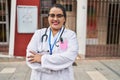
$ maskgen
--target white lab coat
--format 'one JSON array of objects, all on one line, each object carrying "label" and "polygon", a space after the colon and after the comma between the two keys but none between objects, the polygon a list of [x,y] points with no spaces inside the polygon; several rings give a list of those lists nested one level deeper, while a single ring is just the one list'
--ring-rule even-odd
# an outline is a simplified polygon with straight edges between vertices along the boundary
[{"label": "white lab coat", "polygon": [[[72,64],[75,60],[76,57],[78,53],[78,44],[75,32],[71,31],[72,30],[65,29],[62,36],[63,40],[63,42],[66,41],[66,48],[62,49],[60,46],[60,42],[57,42],[53,49],[53,53],[54,54],[50,55],[49,52],[45,52],[50,49],[49,48],[48,37],[46,43],[45,41],[41,42],[41,38],[44,33],[45,35],[45,30],[47,29],[43,28],[44,29],[37,30],[34,34],[31,40],[28,45],[27,50],[27,54],[26,58],[29,54],[30,55],[32,54],[28,52],[31,50],[38,52],[42,52],[37,54],[43,54],[42,58],[41,59],[41,64],[39,63],[29,63],[27,57],[26,59],[27,65],[32,69],[31,76],[31,80],[74,80],[74,77]],[[53,36],[55,37],[51,36],[51,41],[55,41],[54,40],[54,39],[57,35]],[[47,33],[47,34],[49,38],[49,34],[50,28],[48,28]],[[46,39],[44,36],[44,40]],[[63,27],[62,28],[63,30]]]}]

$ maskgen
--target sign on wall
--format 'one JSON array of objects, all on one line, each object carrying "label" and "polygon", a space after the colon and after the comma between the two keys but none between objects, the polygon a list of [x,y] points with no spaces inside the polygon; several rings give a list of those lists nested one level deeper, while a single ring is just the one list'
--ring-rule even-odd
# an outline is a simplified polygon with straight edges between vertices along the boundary
[{"label": "sign on wall", "polygon": [[37,28],[37,24],[38,20],[37,22],[38,18],[37,20],[38,13],[37,15],[38,11],[37,13],[37,6],[26,6],[18,5],[17,8],[17,14],[18,28],[17,27],[18,33],[34,33]]}]

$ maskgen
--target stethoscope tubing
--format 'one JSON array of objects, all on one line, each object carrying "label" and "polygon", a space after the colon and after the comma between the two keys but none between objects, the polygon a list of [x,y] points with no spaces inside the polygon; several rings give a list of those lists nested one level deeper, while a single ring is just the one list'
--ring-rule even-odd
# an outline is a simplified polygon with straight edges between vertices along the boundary
[{"label": "stethoscope tubing", "polygon": [[47,41],[48,35],[47,36],[47,31],[48,27],[47,29],[46,27],[45,34],[42,35],[41,42],[43,42],[45,36],[46,39],[44,40]]},{"label": "stethoscope tubing", "polygon": [[[47,32],[48,28],[46,28],[45,33],[46,34],[43,34],[41,38],[41,42],[43,42],[45,36],[45,41],[47,41],[48,37]],[[63,41],[63,40],[62,36],[65,29],[65,27],[63,27],[63,29],[60,35],[59,41],[60,40],[62,43]]]}]

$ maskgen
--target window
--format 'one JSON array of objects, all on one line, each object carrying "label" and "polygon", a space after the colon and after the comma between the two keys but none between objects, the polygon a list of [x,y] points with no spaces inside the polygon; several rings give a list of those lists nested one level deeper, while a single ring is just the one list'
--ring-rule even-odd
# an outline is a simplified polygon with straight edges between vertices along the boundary
[{"label": "window", "polygon": [[63,5],[67,12],[68,11],[72,11],[72,4],[63,4]]},{"label": "window", "polygon": [[8,42],[8,32],[9,34],[8,30],[9,32],[8,27],[8,11],[7,0],[0,0],[0,43],[3,42],[1,43]]},{"label": "window", "polygon": [[41,14],[47,14],[49,9],[50,6],[51,8],[52,2],[51,0],[42,0],[41,3]]}]

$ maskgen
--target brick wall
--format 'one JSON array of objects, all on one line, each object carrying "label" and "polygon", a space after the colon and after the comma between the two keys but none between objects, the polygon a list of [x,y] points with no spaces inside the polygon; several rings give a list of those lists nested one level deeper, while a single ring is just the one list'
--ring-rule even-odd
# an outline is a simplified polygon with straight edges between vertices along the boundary
[{"label": "brick wall", "polygon": [[8,53],[9,47],[9,45],[6,45],[0,44],[0,52],[3,52]]}]

